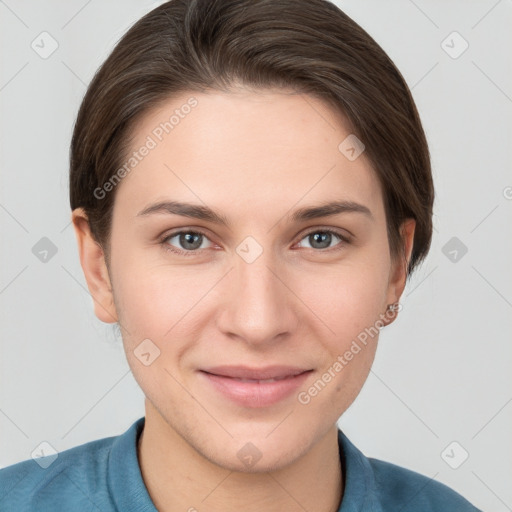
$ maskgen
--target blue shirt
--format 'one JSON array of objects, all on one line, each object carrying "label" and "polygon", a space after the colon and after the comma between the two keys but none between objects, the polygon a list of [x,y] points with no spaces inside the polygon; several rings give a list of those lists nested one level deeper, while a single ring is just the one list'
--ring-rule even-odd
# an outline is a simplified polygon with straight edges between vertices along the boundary
[{"label": "blue shirt", "polygon": [[[137,440],[144,426],[145,416],[135,422],[121,435],[95,440],[61,452],[52,460],[50,455],[35,460],[29,459],[7,467],[0,470],[0,511],[5,512],[45,511],[88,512],[157,512],[142,478],[137,456]],[[345,481],[342,502],[338,512],[396,512],[400,510],[407,512],[481,512],[453,490],[443,484],[396,465],[364,456],[348,439],[342,431],[338,429],[340,455]],[[199,510],[204,509],[198,498],[198,504],[190,503]]]}]

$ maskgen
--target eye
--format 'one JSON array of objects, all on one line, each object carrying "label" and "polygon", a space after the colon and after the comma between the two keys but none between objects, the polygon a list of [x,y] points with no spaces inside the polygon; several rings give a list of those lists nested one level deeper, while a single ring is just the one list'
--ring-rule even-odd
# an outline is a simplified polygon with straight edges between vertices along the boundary
[{"label": "eye", "polygon": [[[204,249],[203,245],[203,241],[208,239],[205,233],[197,231],[179,231],[166,236],[161,242],[165,249],[182,255],[193,255],[200,251],[198,249]],[[170,242],[174,239],[177,239],[176,243],[183,248],[173,246]]]},{"label": "eye", "polygon": [[[185,256],[192,256],[197,254],[202,250],[206,249],[204,242],[210,240],[205,233],[198,231],[182,230],[166,235],[160,242],[164,249]],[[301,241],[307,239],[310,244],[309,248],[324,251],[331,249],[337,250],[350,243],[349,238],[336,230],[316,228],[302,237]],[[343,243],[339,243],[332,247],[333,236],[339,239]],[[175,244],[179,247],[170,242],[176,238]]]},{"label": "eye", "polygon": [[[337,247],[350,243],[348,237],[335,230],[329,229],[320,229],[318,228],[312,231],[311,231],[304,236],[302,239],[303,240],[307,239],[310,244],[309,248],[322,250],[329,249],[340,249],[343,247]],[[330,245],[333,240],[333,236],[337,238],[344,243],[334,245],[336,246],[330,248]]]}]

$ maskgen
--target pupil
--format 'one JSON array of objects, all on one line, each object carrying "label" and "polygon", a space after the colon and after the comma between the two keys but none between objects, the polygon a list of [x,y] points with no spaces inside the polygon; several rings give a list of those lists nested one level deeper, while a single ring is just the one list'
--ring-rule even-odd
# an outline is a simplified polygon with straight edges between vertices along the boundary
[{"label": "pupil", "polygon": [[[194,249],[198,248],[201,244],[201,243],[197,244],[197,240],[202,235],[195,233],[184,233],[186,234],[182,234],[180,238],[181,238],[180,242],[181,242],[183,246],[189,249]],[[196,243],[195,246],[192,239],[196,237]],[[189,246],[189,244],[192,244],[192,247]]]},{"label": "pupil", "polygon": [[[323,239],[324,246],[320,248],[324,248],[329,247],[330,243],[330,238],[331,234],[329,233],[325,233],[319,232],[321,233],[316,233],[312,235],[315,241],[315,243],[319,241],[318,239]],[[321,245],[323,241],[320,240]],[[327,242],[327,243],[324,242],[328,241]]]}]

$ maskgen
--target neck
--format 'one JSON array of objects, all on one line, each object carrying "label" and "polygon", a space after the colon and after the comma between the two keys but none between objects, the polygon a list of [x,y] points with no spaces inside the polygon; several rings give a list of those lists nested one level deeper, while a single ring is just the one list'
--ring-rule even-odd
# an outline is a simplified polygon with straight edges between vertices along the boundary
[{"label": "neck", "polygon": [[143,479],[153,502],[160,512],[179,510],[194,512],[205,510],[212,512],[227,512],[243,510],[247,512],[258,512],[262,510],[272,512],[314,510],[318,512],[337,512],[340,506],[343,491],[341,466],[339,456],[337,426],[333,426],[309,451],[289,465],[278,470],[261,473],[235,472],[222,467],[207,459],[186,442],[162,417],[156,410],[149,405],[147,399],[145,425],[138,442],[138,456]]}]

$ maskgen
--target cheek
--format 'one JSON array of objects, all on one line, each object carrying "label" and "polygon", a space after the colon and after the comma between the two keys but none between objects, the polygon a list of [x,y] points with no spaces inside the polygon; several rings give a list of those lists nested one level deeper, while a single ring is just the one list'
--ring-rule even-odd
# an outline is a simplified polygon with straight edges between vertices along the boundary
[{"label": "cheek", "polygon": [[340,267],[337,272],[331,271],[328,276],[317,275],[314,280],[315,286],[307,285],[304,281],[300,293],[305,302],[322,321],[317,334],[318,345],[314,349],[323,356],[317,379],[301,392],[299,403],[313,416],[331,414],[333,421],[352,404],[366,381],[375,356],[379,334],[379,329],[387,281],[387,275],[381,264],[360,266],[356,265]]},{"label": "cheek", "polygon": [[163,267],[150,269],[126,266],[124,274],[119,273],[119,279],[116,286],[116,296],[120,311],[120,319],[130,333],[130,338],[152,337],[156,340],[162,340],[174,335],[180,328],[182,324],[187,324],[187,311],[191,311],[208,289],[209,280],[198,280],[192,276]]},{"label": "cheek", "polygon": [[344,262],[308,276],[304,273],[297,278],[295,292],[321,321],[325,328],[324,332],[330,334],[325,338],[330,340],[331,349],[340,350],[366,328],[373,326],[383,312],[383,303],[386,297],[388,276],[385,257],[382,262],[369,261],[362,259],[357,262]]},{"label": "cheek", "polygon": [[203,291],[191,285],[191,280],[165,268],[147,270],[142,266],[138,269],[125,262],[124,270],[118,270],[118,278],[115,290],[119,321],[122,326],[124,348],[128,363],[139,385],[150,398],[155,399],[162,393],[161,387],[164,382],[179,395],[180,389],[171,376],[175,374],[176,368],[184,353],[191,348],[194,340],[199,338],[199,325],[191,321],[202,297],[208,289]]},{"label": "cheek", "polygon": [[[127,332],[126,337],[130,344],[136,344],[146,338],[162,341],[166,334],[170,335],[174,334],[174,327],[186,313],[200,299],[201,295],[202,281],[194,278],[194,271],[184,265],[172,267],[165,264],[164,250],[157,247],[149,248],[135,247],[134,237],[127,232],[126,236],[112,237],[112,266],[114,273],[113,279],[116,307],[120,322]],[[119,226],[114,233],[123,233],[123,229]]]}]

